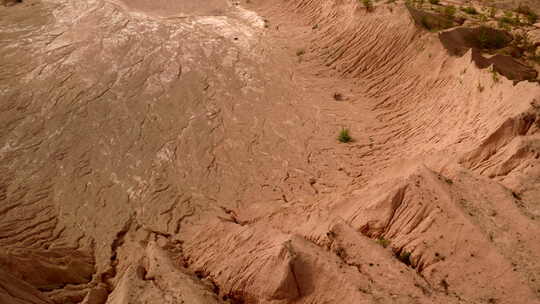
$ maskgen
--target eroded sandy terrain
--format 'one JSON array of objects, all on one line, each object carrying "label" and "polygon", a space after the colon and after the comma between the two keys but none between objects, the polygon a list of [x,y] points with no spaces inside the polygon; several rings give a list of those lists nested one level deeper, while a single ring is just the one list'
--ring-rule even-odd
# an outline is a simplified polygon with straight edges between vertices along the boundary
[{"label": "eroded sandy terrain", "polygon": [[[373,12],[367,12],[357,0],[254,0],[231,3],[224,1],[102,1],[29,0],[0,10],[0,303],[82,303],[86,304],[181,303],[540,303],[540,88],[537,82],[514,82],[477,67],[470,51],[461,56],[451,56],[436,34],[418,28],[403,3],[377,3]],[[354,141],[340,144],[336,136],[346,127]]]}]

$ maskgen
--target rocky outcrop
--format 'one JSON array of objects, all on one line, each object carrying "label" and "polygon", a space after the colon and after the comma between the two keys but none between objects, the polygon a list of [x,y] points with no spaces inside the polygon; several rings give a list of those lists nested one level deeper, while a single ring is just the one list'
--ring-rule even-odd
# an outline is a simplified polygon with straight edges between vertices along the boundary
[{"label": "rocky outcrop", "polygon": [[501,49],[508,45],[513,39],[511,35],[504,31],[486,27],[468,28],[470,27],[461,27],[445,31],[439,34],[440,41],[450,54],[457,56],[462,56],[472,48],[472,59],[479,68],[484,69],[493,66],[493,70],[511,80],[519,81],[530,80],[537,79],[538,73],[533,67],[528,66],[509,55],[504,55],[498,54],[491,56],[484,55],[481,50],[485,48],[494,49]]}]

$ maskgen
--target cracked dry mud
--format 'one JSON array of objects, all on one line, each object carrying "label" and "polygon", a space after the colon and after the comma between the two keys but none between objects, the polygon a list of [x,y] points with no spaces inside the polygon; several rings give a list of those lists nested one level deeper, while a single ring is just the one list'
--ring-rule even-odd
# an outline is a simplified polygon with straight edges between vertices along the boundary
[{"label": "cracked dry mud", "polygon": [[[416,28],[403,3],[378,4],[374,12],[366,12],[356,0],[323,0],[179,1],[28,0],[0,10],[0,304],[82,303],[86,304],[181,303],[540,303],[540,90],[537,83],[493,80],[490,72],[473,64],[470,51],[462,56],[450,56],[436,36]],[[354,141],[344,145],[335,138],[342,128],[348,128]]]}]

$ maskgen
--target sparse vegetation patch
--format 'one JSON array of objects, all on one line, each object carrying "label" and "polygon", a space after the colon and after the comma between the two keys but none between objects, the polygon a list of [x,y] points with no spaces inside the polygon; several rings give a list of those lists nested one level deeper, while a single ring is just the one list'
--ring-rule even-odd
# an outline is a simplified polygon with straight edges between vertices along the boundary
[{"label": "sparse vegetation patch", "polygon": [[383,247],[383,248],[387,248],[390,243],[390,240],[388,240],[383,237],[382,237],[378,239],[377,238],[377,243]]},{"label": "sparse vegetation patch", "polygon": [[529,24],[533,24],[537,22],[538,20],[538,16],[535,12],[531,10],[531,8],[525,5],[519,5],[517,9],[516,10],[517,13],[525,15]]},{"label": "sparse vegetation patch", "polygon": [[449,5],[444,8],[444,12],[445,16],[451,19],[453,19],[454,18],[456,13],[456,9],[453,5]]},{"label": "sparse vegetation patch", "polygon": [[361,0],[361,1],[363,5],[366,9],[368,11],[372,11],[373,7],[373,3],[372,0]]},{"label": "sparse vegetation patch", "polygon": [[476,15],[478,14],[477,10],[473,7],[462,7],[461,10],[466,13],[472,15]]},{"label": "sparse vegetation patch", "polygon": [[475,39],[479,47],[483,49],[499,49],[505,47],[508,42],[508,40],[504,33],[500,31],[492,29],[488,27],[483,26],[478,29],[478,32]]},{"label": "sparse vegetation patch", "polygon": [[497,13],[497,8],[493,7],[490,7],[488,12],[490,17],[493,18],[495,18]]},{"label": "sparse vegetation patch", "polygon": [[345,128],[343,128],[340,132],[338,136],[338,140],[343,143],[348,143],[352,141],[352,138],[349,133],[349,130]]},{"label": "sparse vegetation patch", "polygon": [[411,264],[411,259],[410,261],[411,253],[406,251],[402,251],[398,254],[396,254],[396,256],[400,261],[408,266],[412,265]]},{"label": "sparse vegetation patch", "polygon": [[493,69],[493,66],[490,70],[491,74],[492,74],[492,78],[494,83],[498,83],[500,79],[499,76],[498,72]]},{"label": "sparse vegetation patch", "polygon": [[478,83],[477,88],[479,92],[483,92],[484,90],[484,86],[480,83]]}]

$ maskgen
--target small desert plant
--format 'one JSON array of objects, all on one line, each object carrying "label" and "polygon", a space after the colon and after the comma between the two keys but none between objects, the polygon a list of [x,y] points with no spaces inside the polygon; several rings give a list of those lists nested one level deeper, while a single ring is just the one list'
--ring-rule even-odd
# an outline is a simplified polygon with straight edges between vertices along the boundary
[{"label": "small desert plant", "polygon": [[514,24],[518,25],[521,24],[521,19],[520,15],[516,13],[514,16],[514,21],[513,19]]},{"label": "small desert plant", "polygon": [[508,22],[504,20],[504,17],[498,20],[498,27],[505,30],[511,30],[510,22],[509,24]]},{"label": "small desert plant", "polygon": [[512,12],[505,12],[505,15],[503,16],[504,17],[498,18],[498,23],[499,27],[505,29],[505,30],[509,30],[511,29],[511,25],[516,25],[516,20],[513,16]]},{"label": "small desert plant", "polygon": [[408,266],[412,265],[411,264],[411,260],[410,259],[411,253],[406,251],[402,251],[399,255],[396,255],[397,257],[400,261]]},{"label": "small desert plant", "polygon": [[298,49],[296,52],[296,56],[301,56],[305,54],[305,50],[303,49]]},{"label": "small desert plant", "polygon": [[349,133],[349,130],[345,128],[343,128],[340,132],[338,136],[338,140],[343,143],[347,143],[352,141],[352,138]]},{"label": "small desert plant", "polygon": [[377,240],[376,242],[384,248],[387,248],[390,243],[390,242],[391,241],[386,239],[382,237],[378,239]]},{"label": "small desert plant", "polygon": [[532,12],[530,8],[526,5],[520,5],[514,10],[518,13],[526,15],[530,13],[531,12]]},{"label": "small desert plant", "polygon": [[478,13],[474,7],[462,7],[461,10],[466,13],[472,15],[474,15],[478,14]]},{"label": "small desert plant", "polygon": [[526,16],[529,23],[532,24],[536,23],[536,22],[538,19],[538,15],[530,9],[531,8],[525,5],[519,5],[517,9],[516,10],[517,13],[522,14]]},{"label": "small desert plant", "polygon": [[449,286],[448,282],[444,279],[443,278],[440,282],[440,284],[444,289],[447,293]]},{"label": "small desert plant", "polygon": [[482,14],[481,13],[478,17],[479,20],[482,24],[487,22],[488,21],[488,17],[486,15]]},{"label": "small desert plant", "polygon": [[479,92],[483,92],[484,90],[484,86],[480,83],[478,83],[477,88]]},{"label": "small desert plant", "polygon": [[521,33],[518,33],[514,35],[514,37],[513,44],[517,47],[527,52],[534,53],[536,46],[530,40],[528,35],[524,33],[520,34]]},{"label": "small desert plant", "polygon": [[373,4],[372,0],[361,0],[363,4],[367,11],[371,11],[373,8]]},{"label": "small desert plant", "polygon": [[493,7],[490,7],[489,10],[489,14],[491,18],[495,18],[495,17],[497,13],[497,8]]},{"label": "small desert plant", "polygon": [[493,69],[493,66],[490,70],[491,74],[492,74],[492,78],[494,83],[498,83],[500,79],[498,72]]},{"label": "small desert plant", "polygon": [[427,17],[426,16],[422,16],[420,22],[422,26],[428,30],[431,30],[432,28],[429,22]]},{"label": "small desert plant", "polygon": [[533,24],[537,22],[538,20],[538,15],[536,13],[532,12],[531,13],[527,15],[527,19],[530,24]]},{"label": "small desert plant", "polygon": [[[421,15],[420,18],[415,20],[417,24],[428,30],[432,32],[435,32],[439,30],[449,28],[453,26],[453,22],[444,18],[442,18],[430,15]],[[425,49],[421,48],[420,50],[421,52]]]},{"label": "small desert plant", "polygon": [[499,49],[505,46],[506,43],[506,39],[503,33],[495,30],[491,30],[487,27],[483,26],[479,28],[479,31],[475,38],[479,46],[484,49]]},{"label": "small desert plant", "polygon": [[456,11],[456,8],[452,5],[450,5],[446,7],[445,6],[444,13],[448,18],[453,19],[455,15]]},{"label": "small desert plant", "polygon": [[429,2],[433,5],[438,5],[440,2],[440,0],[429,0]]},{"label": "small desert plant", "polygon": [[[499,19],[499,24],[503,24],[514,25],[516,24],[516,17],[515,19],[512,12],[506,12],[504,16],[500,18]],[[518,20],[517,18],[518,22],[519,22],[519,17]]]}]

